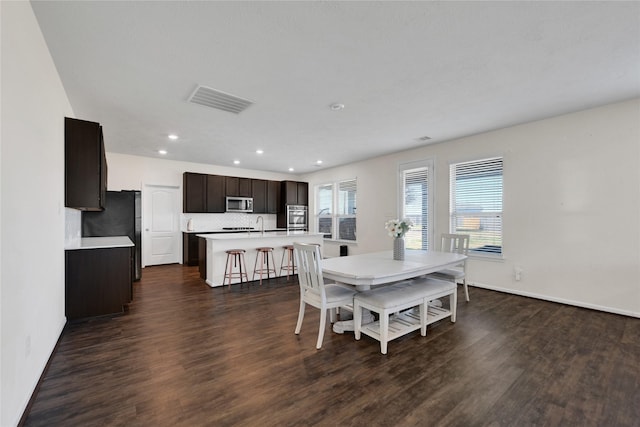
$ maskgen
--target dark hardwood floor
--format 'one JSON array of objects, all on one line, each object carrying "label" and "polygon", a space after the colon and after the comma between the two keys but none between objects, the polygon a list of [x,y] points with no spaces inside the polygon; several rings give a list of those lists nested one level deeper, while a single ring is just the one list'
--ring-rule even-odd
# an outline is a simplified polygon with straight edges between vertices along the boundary
[{"label": "dark hardwood floor", "polygon": [[460,286],[457,323],[442,321],[429,327],[427,337],[421,337],[418,331],[390,342],[388,355],[380,354],[379,343],[365,336],[356,342],[351,332],[340,336],[327,329],[322,350],[315,350],[319,318],[318,309],[308,308],[300,337],[294,334],[299,294],[297,282],[280,279],[227,288],[209,288],[198,276],[197,267],[171,265],[145,268],[142,281],[134,285],[134,300],[125,315],[70,324],[66,327],[24,424],[28,426],[521,426],[536,425],[567,426],[640,426],[640,320],[474,288],[470,290],[471,302],[466,303]]}]

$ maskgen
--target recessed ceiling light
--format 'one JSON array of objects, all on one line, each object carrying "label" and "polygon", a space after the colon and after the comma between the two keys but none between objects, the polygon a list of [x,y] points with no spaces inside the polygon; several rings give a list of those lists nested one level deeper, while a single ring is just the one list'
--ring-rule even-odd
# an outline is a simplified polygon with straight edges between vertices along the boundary
[{"label": "recessed ceiling light", "polygon": [[344,109],[344,104],[338,103],[334,103],[330,105],[330,109],[333,111],[338,111]]},{"label": "recessed ceiling light", "polygon": [[321,160],[317,160],[316,163],[318,165],[322,164],[324,162]]},{"label": "recessed ceiling light", "polygon": [[257,149],[256,152],[258,154],[262,154],[265,152],[261,149]]},{"label": "recessed ceiling light", "polygon": [[177,140],[178,138],[178,136],[174,134],[170,134],[169,133],[168,138],[172,140]]},{"label": "recessed ceiling light", "polygon": [[240,164],[240,161],[238,160],[234,160],[233,163],[237,165],[238,164]]},{"label": "recessed ceiling light", "polygon": [[165,150],[158,150],[158,153],[162,155],[166,155],[167,153],[167,151]]},{"label": "recessed ceiling light", "polygon": [[294,170],[295,169],[291,167],[287,170],[290,172],[293,172]]}]

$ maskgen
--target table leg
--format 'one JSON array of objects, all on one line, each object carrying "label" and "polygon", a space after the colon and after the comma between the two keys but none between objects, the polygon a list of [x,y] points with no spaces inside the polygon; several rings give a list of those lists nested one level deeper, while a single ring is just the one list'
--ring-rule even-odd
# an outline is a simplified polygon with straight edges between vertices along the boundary
[{"label": "table leg", "polygon": [[[353,319],[349,320],[343,320],[333,323],[333,332],[341,334],[348,331],[354,331],[354,323]],[[362,314],[362,324],[372,323],[374,320],[374,316],[370,311],[366,309],[362,309],[363,313]]]},{"label": "table leg", "polygon": [[[348,331],[354,331],[354,323],[353,318],[349,319],[345,319],[343,315],[344,309],[341,309],[341,313],[340,318],[346,320],[341,320],[333,324],[333,332],[341,334]],[[375,319],[372,313],[367,309],[362,309],[362,324],[372,323]],[[368,290],[371,288],[368,286],[361,286],[357,287],[358,292]],[[336,283],[348,288],[353,289],[354,286],[337,282]]]}]

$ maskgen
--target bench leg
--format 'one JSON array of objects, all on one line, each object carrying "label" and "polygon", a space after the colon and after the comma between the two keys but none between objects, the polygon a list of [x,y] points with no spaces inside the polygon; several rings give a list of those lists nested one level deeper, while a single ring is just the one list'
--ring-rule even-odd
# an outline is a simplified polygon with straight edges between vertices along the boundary
[{"label": "bench leg", "polygon": [[449,297],[450,301],[451,321],[451,322],[455,323],[456,322],[457,304],[457,289]]},{"label": "bench leg", "polygon": [[389,329],[389,313],[384,310],[380,314],[380,345],[382,354],[387,354],[388,335]]},{"label": "bench leg", "polygon": [[355,340],[359,340],[361,336],[362,310],[358,302],[354,300],[353,306],[353,310],[354,330]]},{"label": "bench leg", "polygon": [[426,336],[427,332],[427,317],[428,305],[428,301],[425,299],[419,307],[420,313],[421,335],[422,336]]}]

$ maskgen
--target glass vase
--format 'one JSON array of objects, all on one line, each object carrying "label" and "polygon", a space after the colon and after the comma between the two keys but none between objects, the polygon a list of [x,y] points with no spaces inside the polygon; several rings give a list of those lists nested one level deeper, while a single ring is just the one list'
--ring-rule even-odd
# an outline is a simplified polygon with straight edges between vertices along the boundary
[{"label": "glass vase", "polygon": [[404,238],[402,237],[396,237],[395,239],[394,237],[393,252],[393,259],[403,261],[405,258],[405,245]]}]

